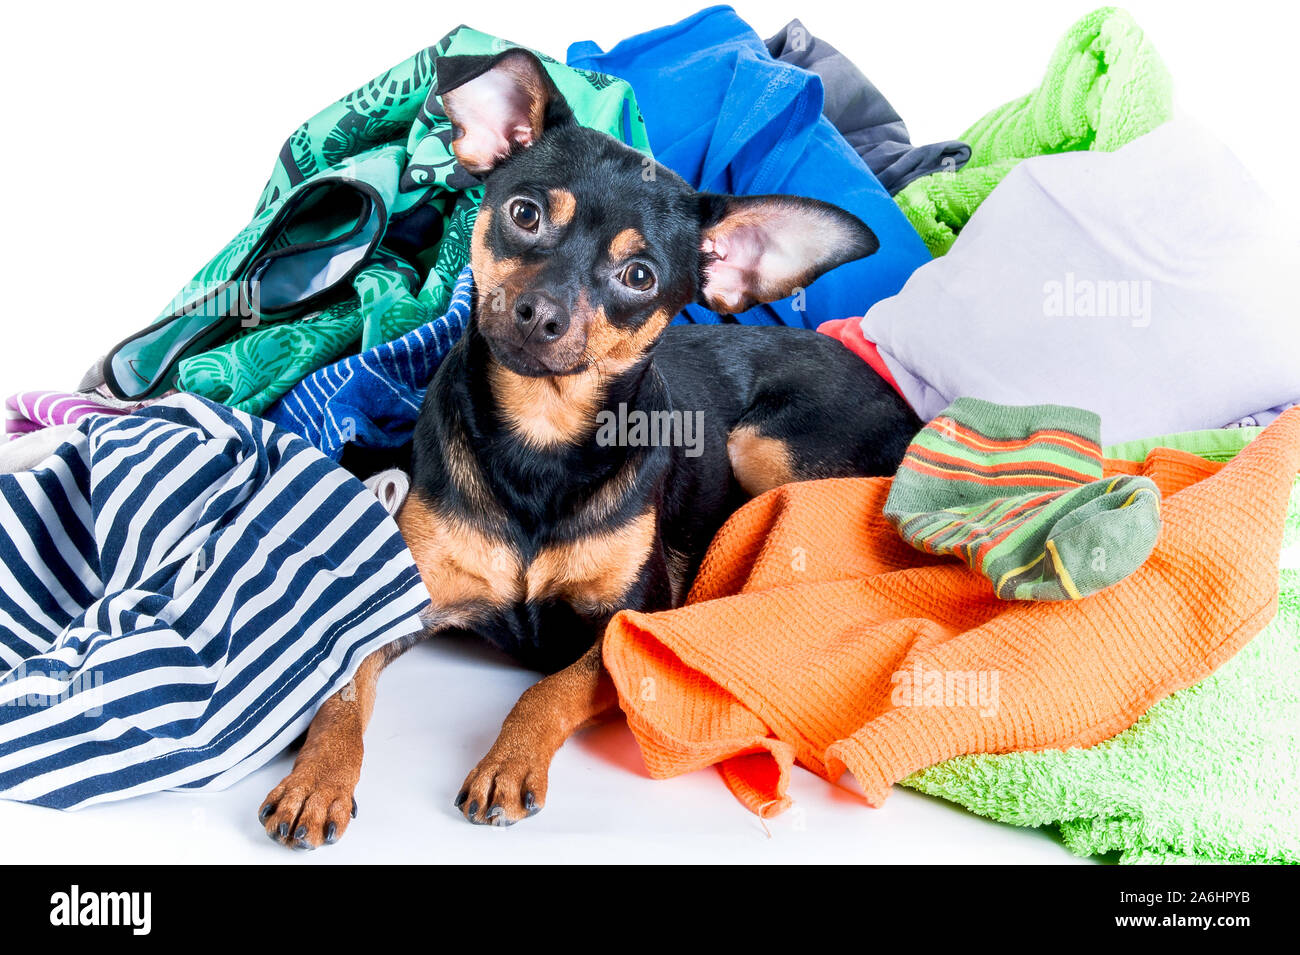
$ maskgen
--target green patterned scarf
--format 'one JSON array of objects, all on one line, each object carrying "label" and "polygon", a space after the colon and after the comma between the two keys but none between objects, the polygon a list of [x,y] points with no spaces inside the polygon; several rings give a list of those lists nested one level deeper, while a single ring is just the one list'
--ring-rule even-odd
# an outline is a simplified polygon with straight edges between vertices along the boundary
[{"label": "green patterned scarf", "polygon": [[[451,148],[452,128],[432,90],[438,88],[434,65],[439,56],[493,54],[516,45],[462,26],[438,42],[338,100],[299,126],[282,148],[252,221],[195,276],[152,327],[158,344],[118,345],[113,369],[141,368],[136,386],[157,368],[165,371],[150,394],[175,386],[256,415],[262,413],[304,376],[350,353],[390,341],[445,312],[456,277],[468,262],[470,239],[483,185],[458,165]],[[313,220],[285,228],[282,210],[292,210],[304,191],[333,178],[364,190],[384,211],[382,236],[359,266],[310,299],[310,306],[287,320],[273,321],[246,308],[238,322],[225,315],[226,340],[194,347],[171,371],[177,339],[159,325],[187,312],[200,315],[215,302],[235,299],[252,271],[286,249],[338,236],[339,227],[317,236]],[[569,67],[538,53],[580,123],[609,133],[649,154],[649,141],[630,86],[619,79]]]}]

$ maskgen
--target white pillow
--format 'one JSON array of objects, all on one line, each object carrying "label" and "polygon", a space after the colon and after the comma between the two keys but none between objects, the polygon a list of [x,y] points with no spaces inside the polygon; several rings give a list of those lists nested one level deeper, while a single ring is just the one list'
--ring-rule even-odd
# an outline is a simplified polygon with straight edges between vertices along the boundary
[{"label": "white pillow", "polygon": [[899,294],[874,305],[861,324],[922,419],[931,419],[957,397],[969,396],[1006,404],[1054,403],[1086,408],[1101,415],[1103,443],[1225,425],[1254,412],[1300,399],[1300,244],[1278,210],[1229,150],[1193,122],[1178,118],[1115,152],[1078,152],[1033,158],[1020,163],[983,203],[948,254],[916,270]]}]

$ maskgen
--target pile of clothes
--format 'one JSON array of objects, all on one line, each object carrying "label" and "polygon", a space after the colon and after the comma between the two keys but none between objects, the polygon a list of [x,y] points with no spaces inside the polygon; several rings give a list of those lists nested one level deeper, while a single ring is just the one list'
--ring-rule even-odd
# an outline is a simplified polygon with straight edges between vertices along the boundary
[{"label": "pile of clothes", "polygon": [[[607,632],[607,661],[652,774],[669,775],[716,763],[741,802],[764,815],[782,810],[795,761],[831,779],[848,768],[874,805],[899,781],[1017,825],[1057,824],[1076,852],[1122,852],[1126,861],[1178,858],[1300,862],[1300,834],[1279,815],[1300,789],[1300,624],[1294,551],[1300,511],[1291,490],[1300,459],[1300,337],[1287,282],[1300,268],[1300,248],[1229,148],[1174,109],[1172,80],[1149,38],[1125,11],[1104,7],[1078,20],[1051,53],[1039,88],[991,110],[953,140],[914,146],[902,119],[855,64],[796,19],[767,41],[721,5],[605,49],[574,42],[564,62],[538,55],[579,121],[655,158],[699,189],[744,194],[791,193],[833,201],[872,226],[880,250],[832,271],[796,297],[725,316],[691,304],[676,322],[798,325],[832,335],[863,358],[928,422],[896,478],[789,485],[749,503],[720,532],[686,606],[660,615],[620,614]],[[0,463],[0,796],[68,808],[155,790],[223,785],[254,769],[294,737],[372,649],[412,632],[423,598],[410,555],[368,478],[375,455],[407,446],[427,384],[472,317],[470,238],[484,187],[452,153],[453,128],[436,93],[439,57],[500,52],[513,44],[463,26],[304,121],[285,141],[248,225],[196,273],[156,319],[109,348],[75,388],[10,396]],[[932,674],[970,674],[971,707],[926,704]],[[792,567],[788,553],[815,536],[818,565]],[[650,674],[665,691],[647,708],[632,690]]]}]

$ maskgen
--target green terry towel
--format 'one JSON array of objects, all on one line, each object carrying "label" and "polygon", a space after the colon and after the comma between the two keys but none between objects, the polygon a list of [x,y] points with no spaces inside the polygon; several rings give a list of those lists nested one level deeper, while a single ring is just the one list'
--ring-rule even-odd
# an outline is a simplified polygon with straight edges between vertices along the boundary
[{"label": "green terry towel", "polygon": [[[1297,480],[1290,502],[1279,573],[1279,610],[1274,620],[1233,658],[1208,678],[1159,702],[1125,732],[1090,748],[954,758],[909,777],[903,785],[951,800],[982,816],[1019,826],[1056,825],[1068,849],[1079,855],[1118,853],[1120,863],[1300,863],[1300,828],[1294,813],[1300,802],[1300,484]],[[1151,445],[1174,446],[1221,461],[1253,437],[1257,429],[1194,433],[1106,449],[1109,457],[1140,457]]]},{"label": "green terry towel", "polygon": [[[459,166],[451,149],[452,129],[437,97],[436,60],[443,56],[496,54],[516,45],[462,26],[438,42],[351,92],[299,126],[283,146],[251,222],[194,277],[153,324],[115,347],[105,362],[105,379],[118,397],[137,401],[175,387],[259,415],[305,376],[351,352],[387,343],[446,312],[455,280],[468,262],[472,229],[482,195],[482,183]],[[649,140],[630,85],[615,78],[571,67],[537,54],[581,124],[602,130],[649,154]]]},{"label": "green terry towel", "polygon": [[961,170],[936,172],[913,181],[894,197],[935,257],[946,253],[978,206],[1016,164],[1026,158],[1075,150],[1115,150],[1173,117],[1172,83],[1166,68],[1146,36],[1127,12],[1106,6],[1077,21],[1057,45],[1038,90],[991,111],[958,138],[971,146],[971,160]]}]

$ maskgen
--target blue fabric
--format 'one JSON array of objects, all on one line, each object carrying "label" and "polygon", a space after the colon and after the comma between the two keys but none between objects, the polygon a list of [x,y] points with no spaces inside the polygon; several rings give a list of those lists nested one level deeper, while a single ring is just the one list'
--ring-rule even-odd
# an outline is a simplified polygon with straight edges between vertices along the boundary
[{"label": "blue fabric", "polygon": [[[931,258],[922,241],[860,157],[822,114],[823,86],[817,75],[772,58],[761,38],[729,7],[716,5],[677,23],[627,39],[606,53],[590,40],[573,44],[568,51],[568,65],[616,76],[632,83],[656,158],[700,190],[745,194],[787,193],[821,199],[841,206],[865,221],[880,238],[880,250],[870,257],[840,267],[809,286],[803,308],[798,297],[757,307],[736,317],[743,323],[815,327],[823,321],[863,315],[875,302],[898,292],[912,272]],[[689,307],[678,321],[718,322],[718,316],[699,305]]]},{"label": "blue fabric", "polygon": [[268,411],[267,419],[299,435],[337,461],[346,445],[351,441],[368,448],[399,447],[410,441],[426,388],[439,364],[467,327],[471,317],[474,285],[469,266],[458,277],[447,313],[395,340],[318,370],[297,385]]},{"label": "blue fabric", "polygon": [[0,797],[65,809],[167,789],[221,789],[262,765],[304,731],[322,701],[345,685],[366,655],[415,630],[428,593],[394,522],[365,486],[300,439],[243,413],[183,394],[127,416],[92,415],[81,422],[72,438],[33,470],[0,476]]}]

